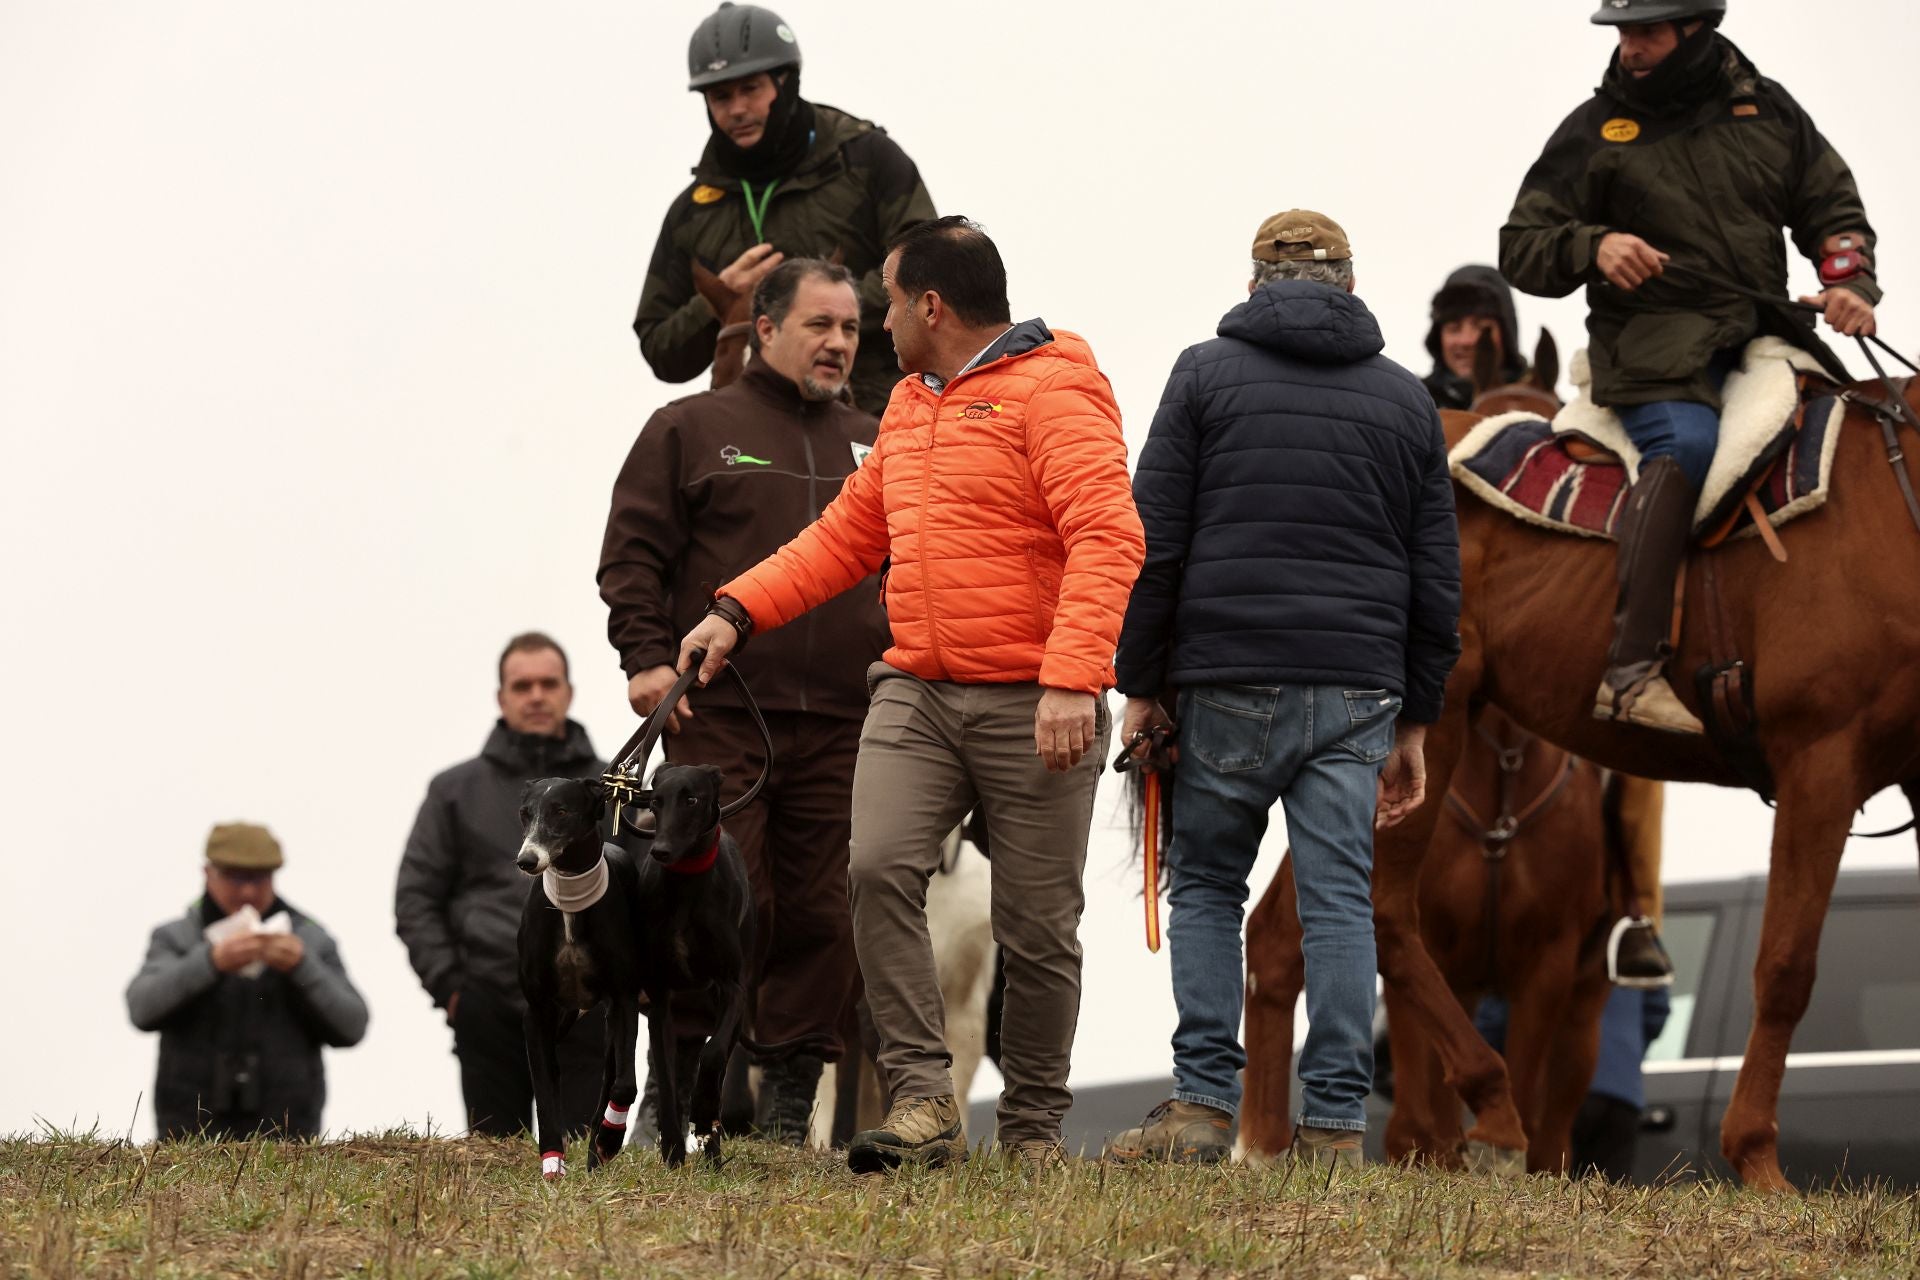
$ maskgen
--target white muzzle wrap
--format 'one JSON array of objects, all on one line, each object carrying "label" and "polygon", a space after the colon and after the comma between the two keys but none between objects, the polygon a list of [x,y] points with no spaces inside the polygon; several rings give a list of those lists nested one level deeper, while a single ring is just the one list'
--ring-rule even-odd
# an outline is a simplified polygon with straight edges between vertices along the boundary
[{"label": "white muzzle wrap", "polygon": [[552,905],[561,910],[570,913],[583,911],[598,903],[606,893],[609,881],[609,867],[603,855],[590,870],[576,875],[563,875],[550,867],[542,874],[542,885],[546,896]]}]

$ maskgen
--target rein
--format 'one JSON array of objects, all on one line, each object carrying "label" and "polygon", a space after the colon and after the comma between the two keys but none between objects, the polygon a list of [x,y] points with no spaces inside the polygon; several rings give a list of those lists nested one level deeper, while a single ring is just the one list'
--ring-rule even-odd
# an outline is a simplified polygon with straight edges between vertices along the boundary
[{"label": "rein", "polygon": [[[697,649],[690,656],[689,666],[614,758],[601,780],[613,802],[610,834],[617,836],[625,806],[642,806],[649,802],[652,792],[641,784],[640,773],[663,732],[672,711],[695,684],[706,651]],[[766,783],[776,753],[770,730],[744,679],[730,662],[722,670],[733,679],[766,749],[766,758],[758,777],[740,797],[720,807],[721,820],[731,817],[750,804]]]},{"label": "rein", "polygon": [[1483,724],[1475,723],[1475,734],[1494,752],[1499,773],[1499,816],[1491,823],[1484,821],[1457,789],[1450,788],[1445,797],[1446,806],[1463,827],[1480,842],[1488,876],[1482,922],[1486,940],[1486,974],[1490,983],[1496,974],[1501,871],[1509,845],[1524,828],[1557,800],[1571,781],[1578,765],[1571,753],[1561,750],[1562,762],[1552,782],[1525,805],[1516,807],[1517,787],[1532,747],[1539,740],[1523,732],[1521,742],[1510,746],[1487,731]]}]

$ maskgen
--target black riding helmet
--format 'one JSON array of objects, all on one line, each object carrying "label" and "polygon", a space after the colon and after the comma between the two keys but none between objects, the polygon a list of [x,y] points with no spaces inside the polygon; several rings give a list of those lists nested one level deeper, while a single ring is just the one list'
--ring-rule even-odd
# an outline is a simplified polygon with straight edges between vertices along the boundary
[{"label": "black riding helmet", "polygon": [[799,68],[803,59],[793,32],[774,11],[751,4],[735,4],[728,1],[700,23],[689,42],[689,90],[698,92],[719,83],[782,68]]},{"label": "black riding helmet", "polygon": [[1600,8],[1591,18],[1592,24],[1614,26],[1672,21],[1679,22],[1694,19],[1704,19],[1716,25],[1726,16],[1727,0],[1602,0]]}]

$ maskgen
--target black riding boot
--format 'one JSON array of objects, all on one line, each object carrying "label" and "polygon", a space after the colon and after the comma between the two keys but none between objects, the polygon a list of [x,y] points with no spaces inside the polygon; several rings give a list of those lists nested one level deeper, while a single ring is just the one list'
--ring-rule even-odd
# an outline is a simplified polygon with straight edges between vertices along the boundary
[{"label": "black riding boot", "polygon": [[1677,575],[1684,560],[1697,493],[1674,458],[1660,457],[1645,464],[1631,490],[1619,523],[1617,568],[1619,585],[1608,667],[1596,699],[1594,716],[1677,733],[1703,734],[1704,726],[1678,699],[1664,673],[1673,651],[1669,640]]},{"label": "black riding boot", "polygon": [[808,1139],[823,1063],[821,1058],[805,1055],[796,1056],[769,1064],[763,1069],[755,1122],[760,1135],[767,1140],[803,1147]]}]

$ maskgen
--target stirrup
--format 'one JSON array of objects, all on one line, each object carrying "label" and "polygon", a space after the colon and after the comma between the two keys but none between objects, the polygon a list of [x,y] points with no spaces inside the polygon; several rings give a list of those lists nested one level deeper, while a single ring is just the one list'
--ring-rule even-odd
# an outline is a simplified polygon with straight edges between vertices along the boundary
[{"label": "stirrup", "polygon": [[[1672,964],[1651,918],[1643,915],[1636,917],[1623,916],[1614,925],[1607,942],[1607,965],[1609,978],[1613,985],[1631,989],[1650,990],[1672,987],[1674,980]],[[1642,941],[1628,960],[1640,962],[1633,971],[1623,973],[1619,964],[1622,945],[1628,934],[1635,931],[1642,931]]]}]

